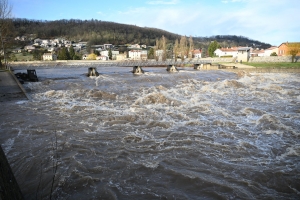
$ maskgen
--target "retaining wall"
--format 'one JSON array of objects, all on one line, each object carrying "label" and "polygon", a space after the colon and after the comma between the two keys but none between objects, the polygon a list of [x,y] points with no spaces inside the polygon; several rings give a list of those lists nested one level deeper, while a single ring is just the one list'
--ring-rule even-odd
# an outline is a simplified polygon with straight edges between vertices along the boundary
[{"label": "retaining wall", "polygon": [[[292,60],[292,56],[268,56],[266,57],[251,57],[249,60],[249,62],[291,62]],[[296,56],[295,61],[298,62],[300,61],[300,56]]]}]

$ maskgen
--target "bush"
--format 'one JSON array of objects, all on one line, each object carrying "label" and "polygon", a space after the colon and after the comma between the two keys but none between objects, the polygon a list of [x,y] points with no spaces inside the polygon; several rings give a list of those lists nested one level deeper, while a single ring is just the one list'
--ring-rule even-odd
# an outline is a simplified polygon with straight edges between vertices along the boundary
[{"label": "bush", "polygon": [[277,56],[277,53],[275,52],[273,52],[269,55],[272,56]]}]

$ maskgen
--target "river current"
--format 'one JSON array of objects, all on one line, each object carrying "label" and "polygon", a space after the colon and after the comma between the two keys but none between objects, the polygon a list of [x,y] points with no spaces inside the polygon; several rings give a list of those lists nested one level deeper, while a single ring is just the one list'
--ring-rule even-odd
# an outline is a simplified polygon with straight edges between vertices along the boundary
[{"label": "river current", "polygon": [[87,68],[72,69],[37,69],[39,82],[25,83],[24,87],[32,99],[6,102],[1,103],[0,121],[0,143],[6,154],[25,199],[192,199],[300,199],[300,73],[235,73],[227,71],[196,71],[190,68],[183,68],[177,73],[168,73],[165,68],[144,68],[146,74],[136,75],[130,73],[131,68],[121,67],[108,67],[98,68],[99,77],[86,77]]}]

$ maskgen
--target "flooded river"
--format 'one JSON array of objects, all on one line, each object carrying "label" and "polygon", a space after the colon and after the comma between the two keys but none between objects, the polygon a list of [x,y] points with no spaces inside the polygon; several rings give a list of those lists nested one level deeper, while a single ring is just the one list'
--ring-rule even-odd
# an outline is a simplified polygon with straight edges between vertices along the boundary
[{"label": "flooded river", "polygon": [[33,100],[1,102],[0,123],[0,143],[6,154],[25,199],[187,199],[299,199],[300,193],[300,73],[246,73],[239,77],[236,73],[221,71],[195,71],[190,68],[181,68],[180,73],[168,73],[165,68],[144,68],[146,74],[136,75],[130,73],[131,68],[104,67],[98,70],[100,77],[86,77],[87,68],[65,69],[36,69],[40,82],[27,83],[23,85]]}]

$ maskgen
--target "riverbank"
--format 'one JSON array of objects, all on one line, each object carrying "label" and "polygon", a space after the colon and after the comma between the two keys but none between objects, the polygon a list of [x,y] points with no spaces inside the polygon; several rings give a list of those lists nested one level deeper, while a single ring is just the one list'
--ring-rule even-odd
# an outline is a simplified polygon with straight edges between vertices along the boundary
[{"label": "riverbank", "polygon": [[264,62],[266,63],[260,62],[262,63],[245,63],[245,65],[254,66],[252,67],[267,68],[300,68],[300,62],[293,63],[289,62],[280,62],[274,63]]}]

